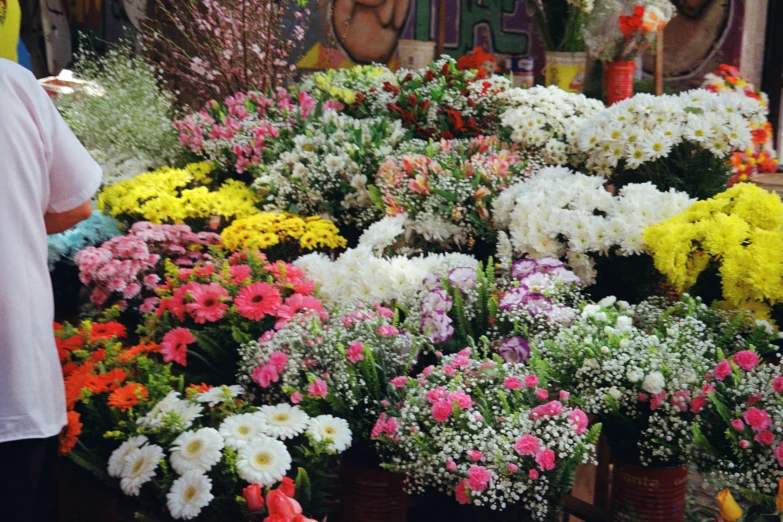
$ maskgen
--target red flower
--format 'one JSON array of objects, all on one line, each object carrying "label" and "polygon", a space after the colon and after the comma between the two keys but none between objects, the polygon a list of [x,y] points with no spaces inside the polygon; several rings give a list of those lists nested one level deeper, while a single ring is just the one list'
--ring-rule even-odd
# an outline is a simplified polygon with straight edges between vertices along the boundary
[{"label": "red flower", "polygon": [[294,499],[289,497],[279,489],[268,492],[266,500],[269,515],[263,522],[316,522],[315,520],[307,518],[302,515],[302,509],[300,504]]},{"label": "red flower", "polygon": [[240,290],[235,300],[235,305],[238,313],[244,318],[255,321],[259,321],[265,316],[273,313],[282,302],[279,291],[272,285],[264,282],[256,282]]},{"label": "red flower", "polygon": [[446,112],[451,123],[455,130],[455,131],[459,132],[464,129],[464,123],[460,112],[455,110],[450,110]]},{"label": "red flower", "polygon": [[78,438],[82,431],[83,425],[80,421],[80,414],[70,409],[67,413],[67,424],[60,433],[59,440],[59,455],[65,455],[70,453],[78,441]]},{"label": "red flower", "polygon": [[247,503],[248,510],[251,512],[258,512],[264,509],[265,502],[261,492],[261,486],[258,484],[251,484],[243,489],[243,495]]},{"label": "red flower", "polygon": [[294,498],[295,494],[296,486],[293,480],[289,477],[284,477],[281,483],[277,489],[281,491],[290,498]]},{"label": "red flower", "polygon": [[96,323],[91,325],[91,340],[110,339],[117,337],[122,338],[126,336],[126,329],[124,325],[116,322],[109,322],[111,323],[100,324]]},{"label": "red flower", "polygon": [[129,383],[111,393],[107,402],[109,406],[120,409],[123,412],[137,404],[141,401],[146,401],[148,396],[148,391],[144,385],[136,383]]}]

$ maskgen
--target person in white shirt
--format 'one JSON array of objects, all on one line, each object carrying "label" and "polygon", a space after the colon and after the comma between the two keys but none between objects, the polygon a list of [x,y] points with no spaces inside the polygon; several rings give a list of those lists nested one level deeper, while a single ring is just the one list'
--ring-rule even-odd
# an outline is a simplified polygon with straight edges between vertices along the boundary
[{"label": "person in white shirt", "polygon": [[101,169],[71,132],[46,94],[31,73],[9,60],[0,59],[0,521],[50,522],[58,520],[57,489],[54,479],[57,454],[57,437],[66,422],[65,394],[62,374],[53,334],[54,307],[52,290],[47,265],[47,234],[62,232],[91,215],[91,199],[103,180]]}]

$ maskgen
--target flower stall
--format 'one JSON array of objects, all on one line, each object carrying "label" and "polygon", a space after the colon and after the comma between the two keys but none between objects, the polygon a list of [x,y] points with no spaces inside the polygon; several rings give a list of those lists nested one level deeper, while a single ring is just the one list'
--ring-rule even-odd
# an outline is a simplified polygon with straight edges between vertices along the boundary
[{"label": "flower stall", "polygon": [[[565,520],[575,512],[589,520],[683,521],[689,504],[688,475],[697,471],[720,490],[709,508],[725,521],[778,520],[783,512],[783,376],[780,369],[783,311],[783,205],[779,196],[747,182],[775,164],[764,96],[725,66],[704,87],[666,96],[639,94],[610,105],[555,87],[516,88],[503,76],[461,69],[445,55],[421,70],[394,70],[378,65],[317,72],[294,83],[266,63],[264,76],[244,83],[238,75],[208,87],[209,71],[232,69],[210,53],[210,63],[192,61],[189,73],[178,63],[168,63],[216,99],[197,99],[175,113],[173,94],[131,109],[124,128],[107,118],[104,131],[124,134],[109,147],[89,124],[111,116],[112,100],[155,99],[162,89],[139,59],[112,55],[88,76],[105,91],[99,102],[85,95],[63,102],[62,113],[112,174],[98,194],[93,219],[50,241],[50,264],[71,269],[72,300],[53,327],[67,394],[68,424],[60,436],[60,453],[110,486],[141,520],[265,521],[360,520],[399,522],[443,516],[456,520]],[[557,2],[568,18],[556,28],[549,10],[537,14],[554,50],[588,50],[614,69],[640,52],[674,13],[669,2],[577,1]],[[611,502],[583,512],[571,493],[598,465],[599,477],[612,469]],[[120,93],[118,77],[135,89]]]}]

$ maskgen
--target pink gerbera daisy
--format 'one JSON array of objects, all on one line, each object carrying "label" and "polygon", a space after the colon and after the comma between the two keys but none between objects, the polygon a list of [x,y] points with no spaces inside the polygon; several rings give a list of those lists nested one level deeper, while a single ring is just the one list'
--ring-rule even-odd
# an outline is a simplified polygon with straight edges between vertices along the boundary
[{"label": "pink gerbera daisy", "polygon": [[161,352],[164,356],[164,361],[169,362],[173,361],[185,366],[187,365],[186,357],[187,355],[187,345],[191,344],[197,340],[187,328],[178,327],[171,330],[164,336],[161,345]]},{"label": "pink gerbera daisy", "polygon": [[207,285],[199,285],[193,287],[188,291],[194,302],[190,302],[186,306],[187,311],[191,314],[196,323],[203,324],[207,322],[213,322],[221,319],[229,307],[224,301],[228,299],[228,291],[218,283],[211,283]]},{"label": "pink gerbera daisy", "polygon": [[322,317],[326,314],[320,300],[314,297],[300,294],[294,294],[285,300],[284,304],[278,307],[276,314],[279,320],[276,326],[283,325],[292,319],[298,312],[308,312],[315,313]]},{"label": "pink gerbera daisy", "polygon": [[242,289],[234,300],[237,311],[241,316],[251,320],[258,321],[262,319],[265,315],[272,314],[282,302],[279,291],[272,285],[264,282],[256,282]]}]

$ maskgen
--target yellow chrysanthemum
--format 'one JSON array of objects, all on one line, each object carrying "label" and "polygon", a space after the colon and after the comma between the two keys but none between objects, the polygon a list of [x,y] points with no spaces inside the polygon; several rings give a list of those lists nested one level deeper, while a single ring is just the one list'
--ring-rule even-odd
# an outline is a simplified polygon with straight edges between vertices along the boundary
[{"label": "yellow chrysanthemum", "polygon": [[294,214],[274,213],[258,213],[249,217],[235,221],[221,233],[224,247],[230,250],[240,250],[248,248],[263,250],[284,242],[298,240],[301,247],[307,250],[321,247],[333,249],[345,247],[347,242],[339,233],[339,229],[331,222],[316,216],[305,218]]}]

